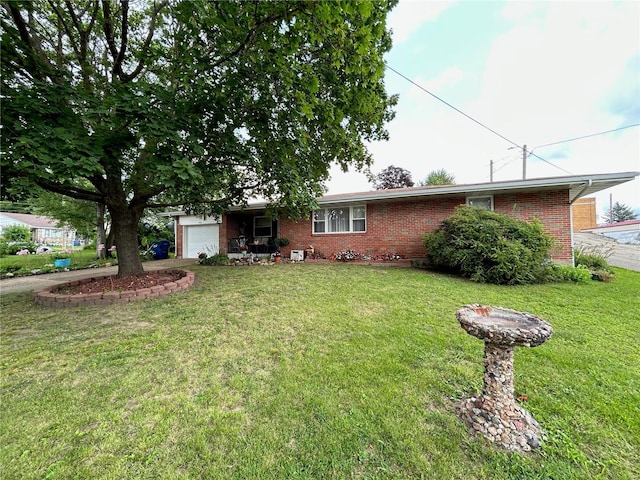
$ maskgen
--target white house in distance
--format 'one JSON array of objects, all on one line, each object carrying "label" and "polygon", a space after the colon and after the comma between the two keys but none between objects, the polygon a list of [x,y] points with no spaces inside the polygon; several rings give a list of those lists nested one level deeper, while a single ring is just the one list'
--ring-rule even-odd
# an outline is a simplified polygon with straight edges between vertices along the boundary
[{"label": "white house in distance", "polygon": [[35,243],[39,244],[68,246],[73,245],[76,235],[76,231],[65,227],[58,227],[56,221],[48,217],[35,215],[18,213],[0,212],[0,235],[2,235],[6,227],[14,225],[30,227],[32,234],[31,240]]}]

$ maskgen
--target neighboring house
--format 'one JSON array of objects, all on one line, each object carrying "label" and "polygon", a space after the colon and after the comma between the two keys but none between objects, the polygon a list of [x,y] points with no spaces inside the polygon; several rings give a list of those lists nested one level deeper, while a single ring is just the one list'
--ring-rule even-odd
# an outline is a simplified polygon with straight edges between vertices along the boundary
[{"label": "neighboring house", "polygon": [[630,220],[604,225],[594,228],[585,229],[584,232],[602,235],[614,239],[620,243],[640,245],[640,219],[636,219],[634,220]]},{"label": "neighboring house", "polygon": [[312,244],[315,251],[328,256],[343,250],[355,250],[363,254],[374,255],[394,253],[413,258],[425,257],[426,250],[422,243],[422,236],[438,228],[443,220],[450,216],[458,205],[467,204],[489,209],[524,220],[539,219],[549,234],[556,238],[557,246],[552,253],[554,260],[560,263],[573,262],[571,205],[582,197],[633,180],[640,172],[557,177],[460,185],[416,187],[324,196],[318,200],[319,209],[311,213],[307,219],[296,221],[285,219],[273,220],[265,215],[266,203],[252,204],[243,209],[233,209],[219,218],[189,216],[180,211],[167,214],[176,218],[176,253],[178,257],[195,258],[199,252],[237,253],[239,245],[246,241],[252,252],[269,253],[269,240],[278,237],[286,237],[291,242],[281,250],[285,256],[293,250],[305,250]]},{"label": "neighboring house", "polygon": [[0,236],[6,227],[11,225],[26,226],[30,228],[32,233],[31,240],[35,243],[49,245],[72,245],[76,234],[75,230],[58,227],[55,220],[47,217],[35,215],[27,214],[0,212]]}]

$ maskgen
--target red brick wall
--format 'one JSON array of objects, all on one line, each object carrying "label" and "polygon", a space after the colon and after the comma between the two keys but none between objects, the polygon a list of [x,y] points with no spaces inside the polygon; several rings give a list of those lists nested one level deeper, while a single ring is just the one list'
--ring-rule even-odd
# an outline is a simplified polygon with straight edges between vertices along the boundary
[{"label": "red brick wall", "polygon": [[543,224],[547,232],[557,240],[557,246],[552,251],[552,256],[556,262],[567,263],[572,262],[571,227],[569,194],[568,190],[562,190],[523,194],[515,194],[494,196],[494,209],[498,212],[513,216],[519,219],[529,221],[537,217]]},{"label": "red brick wall", "polygon": [[[374,254],[396,253],[415,258],[422,257],[427,253],[421,239],[425,233],[434,231],[444,219],[452,214],[456,206],[465,203],[465,197],[457,197],[442,199],[414,200],[372,203],[367,203],[367,233],[312,234],[311,219],[297,222],[281,219],[281,233],[291,241],[290,245],[281,249],[286,256],[291,249],[304,249],[313,244],[315,251],[329,256],[342,250],[355,250],[364,254]],[[552,252],[555,260],[566,263],[572,261],[570,222],[570,208],[568,190],[526,194],[495,195],[494,200],[494,210],[528,221],[537,216],[543,223],[547,231],[558,240],[559,247]]]}]

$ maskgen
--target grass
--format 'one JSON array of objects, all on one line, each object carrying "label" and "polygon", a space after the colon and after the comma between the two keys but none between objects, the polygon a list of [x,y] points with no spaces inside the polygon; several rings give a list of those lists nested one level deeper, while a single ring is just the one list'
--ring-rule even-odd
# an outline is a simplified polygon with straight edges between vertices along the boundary
[{"label": "grass", "polygon": [[[54,261],[59,252],[55,252],[51,254],[9,255],[0,257],[0,274],[3,278],[8,273],[15,275],[27,275],[35,271],[39,273],[50,273],[63,270],[63,268],[55,267]],[[68,270],[81,269],[86,268],[91,265],[117,264],[117,258],[106,259],[96,260],[96,253],[94,249],[89,249],[85,250],[79,249],[68,255],[72,262]]]},{"label": "grass", "polygon": [[[54,311],[31,306],[29,294],[2,294],[0,456],[1,478],[37,478],[384,479],[424,478],[431,479],[631,479],[640,477],[640,335],[638,331],[640,273],[617,269],[613,283],[565,284],[519,287],[481,285],[420,270],[350,265],[284,265],[269,267],[194,267],[197,283],[186,292],[161,299],[102,308]],[[525,456],[502,451],[471,435],[455,415],[454,404],[482,388],[482,343],[460,329],[454,313],[461,305],[476,302],[530,311],[551,322],[555,335],[541,347],[516,349],[516,394],[528,396],[525,406],[546,430],[548,439],[537,453]]]}]

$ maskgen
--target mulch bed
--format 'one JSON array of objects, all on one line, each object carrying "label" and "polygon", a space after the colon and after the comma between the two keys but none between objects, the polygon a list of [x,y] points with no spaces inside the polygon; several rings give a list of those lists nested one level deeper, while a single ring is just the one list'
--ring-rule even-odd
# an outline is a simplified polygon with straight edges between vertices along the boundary
[{"label": "mulch bed", "polygon": [[98,278],[86,283],[82,283],[78,285],[62,285],[50,293],[56,294],[68,294],[72,295],[79,294],[87,294],[136,290],[165,284],[180,279],[183,275],[178,272],[164,271],[155,272],[151,271],[137,276],[132,276],[120,278],[114,276],[110,276]]}]

